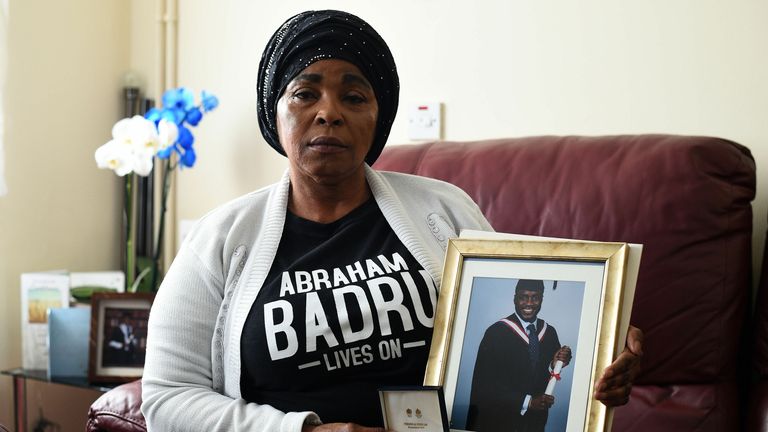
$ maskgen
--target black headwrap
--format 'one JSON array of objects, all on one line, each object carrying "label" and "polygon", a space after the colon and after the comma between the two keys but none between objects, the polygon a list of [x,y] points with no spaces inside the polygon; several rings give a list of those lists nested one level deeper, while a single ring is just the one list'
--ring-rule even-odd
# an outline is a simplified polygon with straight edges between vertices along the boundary
[{"label": "black headwrap", "polygon": [[287,20],[272,36],[265,49],[260,62],[258,76],[258,120],[263,135],[268,143],[280,153],[286,155],[279,141],[276,124],[276,106],[288,83],[300,72],[314,62],[325,59],[345,60],[357,66],[372,86],[378,103],[378,117],[374,140],[365,160],[370,165],[377,159],[386,142],[397,111],[399,96],[399,80],[392,54],[381,36],[365,21],[349,13],[333,10],[303,12]]}]

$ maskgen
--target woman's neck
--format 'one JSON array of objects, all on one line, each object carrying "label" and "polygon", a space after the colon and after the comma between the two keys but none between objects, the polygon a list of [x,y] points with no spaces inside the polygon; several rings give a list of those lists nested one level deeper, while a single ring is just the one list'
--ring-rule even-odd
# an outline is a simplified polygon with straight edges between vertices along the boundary
[{"label": "woman's neck", "polygon": [[326,184],[304,177],[291,175],[291,182],[288,209],[295,215],[305,219],[320,223],[328,223],[336,221],[367,201],[371,194],[363,171],[359,174],[337,184]]}]

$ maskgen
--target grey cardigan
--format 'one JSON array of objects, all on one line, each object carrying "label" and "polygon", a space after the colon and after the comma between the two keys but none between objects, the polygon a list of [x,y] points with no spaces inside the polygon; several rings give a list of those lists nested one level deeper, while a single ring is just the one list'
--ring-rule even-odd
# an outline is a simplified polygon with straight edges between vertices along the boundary
[{"label": "grey cardigan", "polygon": [[[246,402],[240,395],[240,339],[245,320],[271,266],[282,234],[289,194],[289,179],[287,171],[278,183],[246,195],[222,206],[204,216],[187,238],[165,277],[154,303],[149,322],[149,337],[143,379],[143,411],[149,431],[272,431],[299,432],[304,423],[319,423],[320,419],[312,412],[282,412],[270,406]],[[461,189],[441,181],[403,174],[375,171],[366,165],[366,178],[379,207],[400,240],[439,286],[446,243],[462,229],[492,230],[475,203]]]}]

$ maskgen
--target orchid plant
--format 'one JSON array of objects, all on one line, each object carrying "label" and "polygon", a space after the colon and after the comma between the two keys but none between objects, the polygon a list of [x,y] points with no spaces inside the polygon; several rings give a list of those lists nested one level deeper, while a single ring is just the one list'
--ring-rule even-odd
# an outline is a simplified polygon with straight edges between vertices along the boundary
[{"label": "orchid plant", "polygon": [[[129,175],[125,183],[124,223],[126,230],[126,284],[129,291],[136,291],[141,280],[148,277],[150,290],[155,290],[159,282],[159,262],[164,236],[165,215],[172,173],[178,166],[189,168],[193,167],[197,157],[193,146],[194,138],[190,128],[198,125],[204,115],[217,107],[219,102],[216,96],[205,91],[201,93],[199,105],[195,103],[195,97],[192,91],[184,87],[167,90],[162,96],[162,108],[152,108],[143,116],[136,116],[118,121],[112,128],[112,140],[98,148],[94,155],[99,168],[110,169],[122,177]],[[135,250],[133,243],[132,216],[133,208],[133,175],[148,176],[153,170],[155,156],[163,163],[161,207],[154,253],[149,264],[136,276]]]}]

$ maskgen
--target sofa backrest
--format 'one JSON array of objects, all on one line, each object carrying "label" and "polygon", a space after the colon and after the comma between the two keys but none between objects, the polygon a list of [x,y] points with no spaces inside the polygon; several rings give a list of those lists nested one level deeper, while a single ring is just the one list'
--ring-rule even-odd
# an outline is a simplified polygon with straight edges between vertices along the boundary
[{"label": "sofa backrest", "polygon": [[752,216],[750,203],[755,193],[755,164],[748,148],[719,138],[661,135],[630,135],[597,137],[559,137],[549,136],[469,142],[444,142],[387,147],[375,165],[377,169],[410,173],[444,180],[462,188],[476,201],[496,231],[587,240],[632,242],[645,244],[631,322],[646,334],[644,370],[638,384],[704,383],[735,375],[740,334],[745,318],[750,289]]}]

